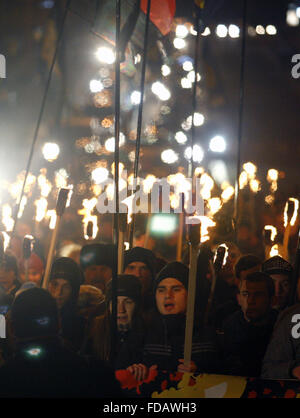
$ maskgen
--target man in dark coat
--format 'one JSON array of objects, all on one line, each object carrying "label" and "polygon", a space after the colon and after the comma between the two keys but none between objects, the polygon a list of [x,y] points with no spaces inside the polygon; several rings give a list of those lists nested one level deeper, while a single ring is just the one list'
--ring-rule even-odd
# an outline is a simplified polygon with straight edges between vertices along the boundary
[{"label": "man in dark coat", "polygon": [[150,367],[156,367],[161,370],[172,372],[202,372],[213,373],[218,371],[219,361],[216,346],[213,340],[213,335],[204,329],[199,330],[198,323],[195,323],[194,333],[192,347],[192,361],[187,365],[183,364],[184,343],[188,288],[188,282],[189,270],[184,264],[177,262],[173,262],[166,265],[159,273],[154,283],[154,290],[156,305],[156,311],[153,315],[152,319],[148,326],[145,339],[142,356],[142,361],[138,364],[131,365],[128,369],[136,378],[141,380],[145,378]]},{"label": "man in dark coat", "polygon": [[61,326],[61,336],[69,343],[73,350],[77,352],[80,348],[83,341],[86,323],[85,319],[78,314],[78,298],[80,286],[83,281],[83,276],[82,272],[74,260],[67,257],[62,257],[55,260],[53,263],[50,274],[50,280],[48,286],[49,293],[55,298],[57,304]]},{"label": "man in dark coat", "polygon": [[238,298],[241,309],[226,319],[223,327],[224,331],[224,347],[225,373],[253,377],[260,377],[262,361],[271,336],[272,332],[277,316],[277,312],[272,309],[272,301],[274,294],[274,285],[272,279],[264,273],[260,272],[256,272],[244,277],[240,284]]}]

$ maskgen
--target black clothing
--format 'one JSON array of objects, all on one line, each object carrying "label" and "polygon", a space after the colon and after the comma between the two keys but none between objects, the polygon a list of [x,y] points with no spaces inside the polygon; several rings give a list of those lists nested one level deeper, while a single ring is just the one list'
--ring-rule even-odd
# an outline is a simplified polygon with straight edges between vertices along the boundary
[{"label": "black clothing", "polygon": [[[145,340],[143,351],[142,363],[149,367],[153,365],[157,365],[158,369],[173,372],[177,371],[179,364],[179,359],[183,359],[184,353],[185,323],[186,319],[185,315],[163,315],[157,314],[153,319]],[[197,372],[210,373],[216,373],[219,369],[219,359],[216,346],[213,339],[213,334],[207,331],[199,333],[194,333],[192,348],[192,360],[197,364]]]},{"label": "black clothing", "polygon": [[252,377],[256,377],[260,376],[261,372],[262,361],[272,333],[273,328],[277,318],[277,311],[271,310],[267,321],[262,325],[255,325],[251,322],[245,320],[243,312],[240,310],[231,315],[224,323],[224,346],[225,368],[224,372],[230,374]]},{"label": "black clothing", "polygon": [[104,363],[100,363],[88,365],[85,360],[76,354],[63,347],[58,338],[46,339],[35,340],[19,345],[13,358],[9,360],[0,369],[0,397],[7,398],[88,398],[106,397],[109,398],[122,396],[119,384],[116,380],[113,373]]}]

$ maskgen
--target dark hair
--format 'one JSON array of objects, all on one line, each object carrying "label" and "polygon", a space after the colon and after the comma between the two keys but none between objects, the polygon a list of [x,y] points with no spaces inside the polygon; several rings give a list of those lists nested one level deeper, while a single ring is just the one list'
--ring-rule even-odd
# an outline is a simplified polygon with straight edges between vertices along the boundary
[{"label": "dark hair", "polygon": [[274,283],[272,279],[268,274],[261,272],[255,272],[248,275],[240,282],[240,287],[243,281],[245,281],[253,283],[265,283],[267,288],[268,294],[270,298],[275,295],[275,290]]},{"label": "dark hair", "polygon": [[252,268],[263,263],[262,262],[257,256],[251,254],[247,254],[240,257],[236,263],[234,267],[234,270],[236,278],[240,279],[240,276],[241,272]]}]

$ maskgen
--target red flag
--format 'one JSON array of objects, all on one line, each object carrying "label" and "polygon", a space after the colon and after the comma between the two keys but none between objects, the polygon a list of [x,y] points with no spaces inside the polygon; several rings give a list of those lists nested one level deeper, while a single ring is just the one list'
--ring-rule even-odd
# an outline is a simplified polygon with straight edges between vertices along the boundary
[{"label": "red flag", "polygon": [[[163,36],[170,32],[172,23],[176,8],[176,0],[152,0],[151,3],[150,19],[155,26],[159,29]],[[148,0],[141,0],[141,8],[146,15],[147,9]]]}]

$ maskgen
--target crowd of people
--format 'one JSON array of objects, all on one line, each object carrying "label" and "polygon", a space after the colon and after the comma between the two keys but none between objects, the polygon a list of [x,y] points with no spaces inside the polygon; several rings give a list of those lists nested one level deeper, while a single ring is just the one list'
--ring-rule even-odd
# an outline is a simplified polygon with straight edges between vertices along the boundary
[{"label": "crowd of people", "polygon": [[[184,347],[189,276],[189,264],[177,261],[167,262],[156,256],[154,251],[137,246],[125,251],[123,272],[117,279],[117,318],[115,331],[112,315],[112,276],[114,268],[114,249],[111,244],[93,243],[82,247],[78,257],[72,255],[54,258],[46,291],[42,286],[45,269],[45,261],[40,251],[34,249],[26,262],[10,248],[2,255],[0,265],[0,314],[5,316],[6,338],[0,338],[0,397],[122,397],[122,391],[115,377],[115,370],[127,370],[137,382],[145,380],[152,370],[178,372],[224,374],[272,379],[300,379],[300,339],[292,337],[293,317],[300,309],[299,305],[289,306],[293,266],[278,255],[263,261],[254,254],[242,254],[236,244],[228,243],[228,255],[226,263],[218,272],[213,271],[214,251],[206,244],[201,244],[198,256],[193,338],[191,361],[187,364],[184,360]],[[212,279],[217,275],[213,293]]]}]

